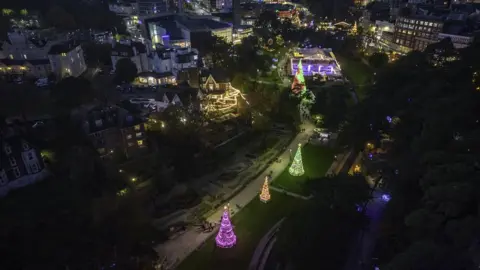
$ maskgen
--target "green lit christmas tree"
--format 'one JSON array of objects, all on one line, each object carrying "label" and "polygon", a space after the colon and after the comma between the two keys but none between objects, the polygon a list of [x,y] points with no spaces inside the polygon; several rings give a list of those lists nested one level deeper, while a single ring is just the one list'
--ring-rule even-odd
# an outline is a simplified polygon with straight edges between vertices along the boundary
[{"label": "green lit christmas tree", "polygon": [[289,169],[289,173],[293,176],[300,176],[304,174],[304,170],[303,166],[301,150],[301,143],[300,145],[299,143],[298,148],[293,161]]}]

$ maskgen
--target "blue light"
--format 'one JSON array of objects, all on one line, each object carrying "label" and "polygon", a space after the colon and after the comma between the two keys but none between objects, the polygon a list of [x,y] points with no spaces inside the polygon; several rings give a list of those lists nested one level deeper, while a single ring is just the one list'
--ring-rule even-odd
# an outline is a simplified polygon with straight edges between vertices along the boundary
[{"label": "blue light", "polygon": [[392,117],[388,116],[386,118],[389,123],[392,123]]},{"label": "blue light", "polygon": [[391,200],[391,196],[387,194],[383,194],[385,195],[381,195],[383,196],[381,197],[383,201],[388,202]]},{"label": "blue light", "polygon": [[369,153],[368,156],[371,161],[373,158],[373,154],[371,153]]}]

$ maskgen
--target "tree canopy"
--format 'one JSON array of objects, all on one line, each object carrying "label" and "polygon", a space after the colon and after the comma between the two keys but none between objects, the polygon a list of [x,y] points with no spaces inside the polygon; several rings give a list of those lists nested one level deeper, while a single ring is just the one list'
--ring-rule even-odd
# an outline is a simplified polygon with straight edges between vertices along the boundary
[{"label": "tree canopy", "polygon": [[480,47],[477,40],[468,49],[454,50],[449,40],[430,47],[426,52],[413,52],[378,71],[374,83],[370,88],[368,98],[349,115],[343,134],[360,145],[369,140],[381,145],[386,142],[384,138],[388,138],[389,150],[386,158],[390,168],[382,171],[386,187],[393,197],[387,208],[379,242],[378,255],[382,269],[471,269],[478,246],[479,201],[480,186],[478,182],[480,121],[478,117],[480,110],[480,93],[477,89],[476,77],[480,69],[480,64],[477,60],[480,55]]},{"label": "tree canopy", "polygon": [[129,83],[133,81],[136,77],[138,72],[136,65],[128,58],[123,58],[118,60],[115,66],[115,75],[114,80],[117,84],[124,83]]}]

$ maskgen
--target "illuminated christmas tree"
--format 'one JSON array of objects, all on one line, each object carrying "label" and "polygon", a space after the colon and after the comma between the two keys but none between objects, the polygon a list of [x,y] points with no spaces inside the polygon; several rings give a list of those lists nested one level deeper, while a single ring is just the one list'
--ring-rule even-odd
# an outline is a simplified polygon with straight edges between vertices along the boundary
[{"label": "illuminated christmas tree", "polygon": [[357,27],[357,23],[355,21],[354,24],[352,28],[350,30],[350,35],[357,35],[357,31],[358,31]]},{"label": "illuminated christmas tree", "polygon": [[291,89],[294,94],[301,94],[305,93],[307,89],[306,87],[305,80],[303,72],[302,60],[300,59],[297,66],[297,70],[292,84]]},{"label": "illuminated christmas tree", "polygon": [[301,143],[300,145],[299,143],[298,148],[293,161],[289,169],[289,173],[293,176],[300,176],[304,174],[304,170],[303,166],[301,150]]},{"label": "illuminated christmas tree", "polygon": [[271,197],[269,190],[268,176],[265,177],[265,182],[264,182],[260,196],[260,200],[265,203],[269,201]]},{"label": "illuminated christmas tree", "polygon": [[230,219],[229,208],[230,207],[226,206],[224,208],[224,212],[221,219],[220,228],[218,233],[215,239],[216,241],[217,246],[221,248],[229,248],[233,247],[236,243],[236,235],[234,234],[232,225]]}]

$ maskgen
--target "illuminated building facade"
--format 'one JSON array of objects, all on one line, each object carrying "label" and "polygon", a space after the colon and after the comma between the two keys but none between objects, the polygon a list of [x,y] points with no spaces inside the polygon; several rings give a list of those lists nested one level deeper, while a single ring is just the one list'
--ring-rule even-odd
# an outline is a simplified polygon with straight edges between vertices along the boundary
[{"label": "illuminated building facade", "polygon": [[298,65],[301,59],[303,67],[303,72],[304,76],[308,76],[321,75],[329,77],[341,77],[341,70],[333,54],[330,49],[309,48],[307,49],[297,49],[290,61],[290,66],[291,74],[294,75],[297,73]]},{"label": "illuminated building facade", "polygon": [[443,22],[439,19],[435,17],[431,16],[427,16],[423,17],[417,16],[419,17],[399,17],[396,22],[395,27],[393,38],[394,43],[415,50],[423,51],[427,46],[438,41],[438,33],[442,31],[443,26]]},{"label": "illuminated building facade", "polygon": [[202,109],[208,118],[215,121],[222,121],[230,119],[237,116],[238,106],[238,99],[241,98],[241,94],[239,90],[232,87],[230,80],[222,70],[210,70],[209,71],[205,71],[200,74],[200,93],[199,95],[202,101]]}]

